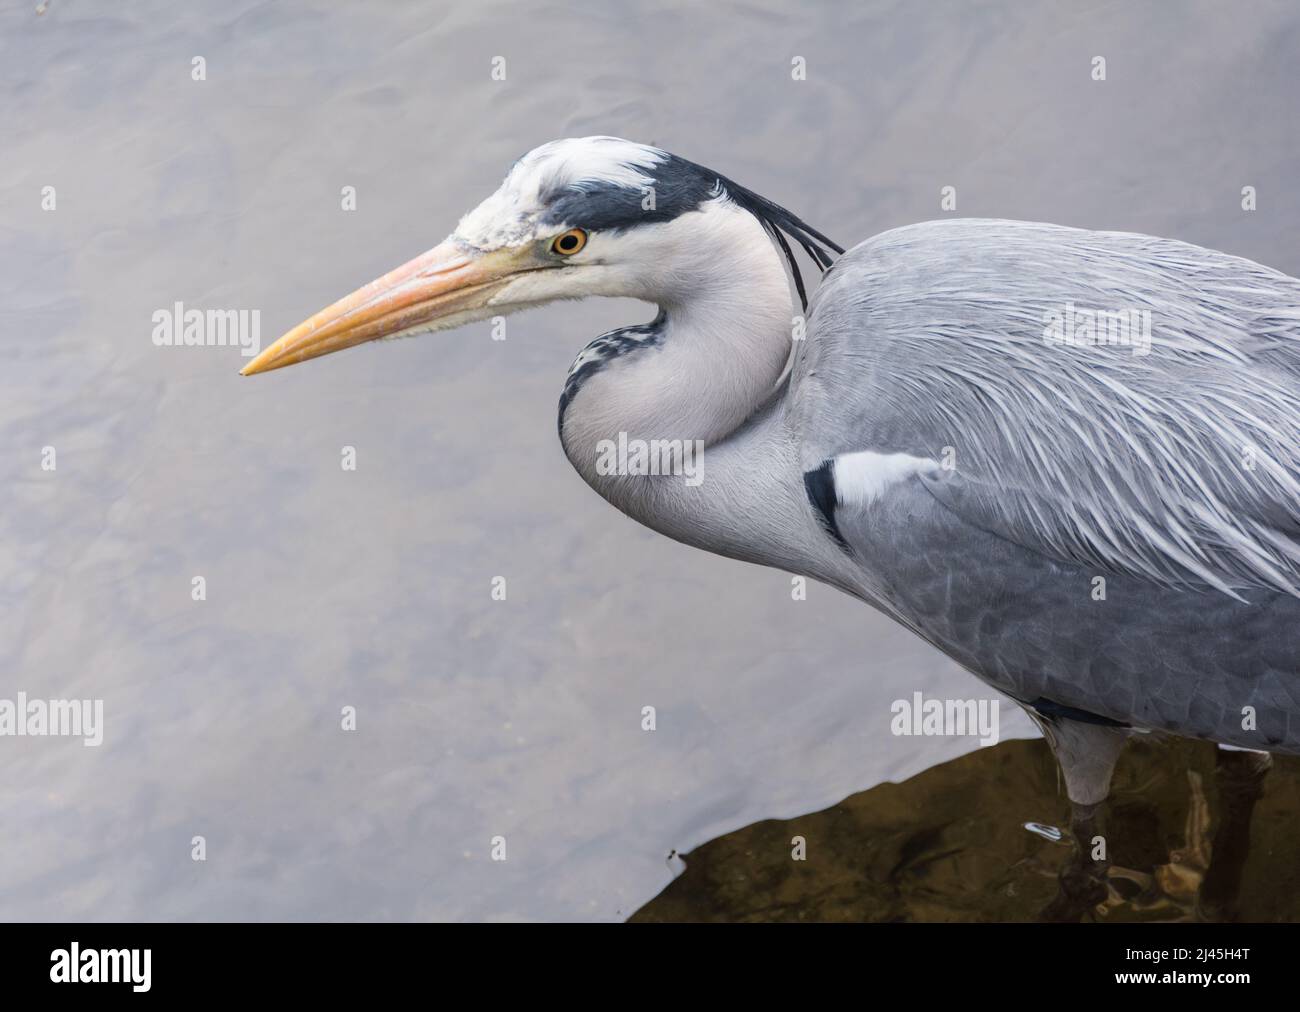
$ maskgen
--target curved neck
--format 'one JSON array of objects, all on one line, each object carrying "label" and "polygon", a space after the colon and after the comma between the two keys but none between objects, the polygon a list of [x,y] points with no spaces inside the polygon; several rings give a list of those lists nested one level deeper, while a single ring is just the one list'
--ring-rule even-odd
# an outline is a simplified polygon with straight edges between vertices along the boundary
[{"label": "curved neck", "polygon": [[792,306],[789,284],[780,254],[754,216],[728,203],[714,203],[693,217],[699,220],[664,227],[663,244],[671,253],[636,295],[659,304],[661,314],[648,326],[628,328],[595,339],[573,365],[566,394],[560,434],[568,455],[583,477],[602,477],[592,472],[597,444],[609,439],[683,439],[711,446],[735,431],[766,399],[783,373],[791,348]]},{"label": "curved neck", "polygon": [[666,264],[664,289],[653,294],[662,311],[652,324],[612,332],[593,341],[574,363],[561,405],[560,435],[566,453],[585,481],[623,512],[670,537],[733,557],[779,564],[782,551],[798,557],[804,546],[781,543],[816,525],[803,492],[797,457],[784,426],[784,410],[776,390],[791,351],[792,298],[781,255],[756,219],[742,210],[723,207],[706,232],[713,241],[690,256],[692,261]]}]

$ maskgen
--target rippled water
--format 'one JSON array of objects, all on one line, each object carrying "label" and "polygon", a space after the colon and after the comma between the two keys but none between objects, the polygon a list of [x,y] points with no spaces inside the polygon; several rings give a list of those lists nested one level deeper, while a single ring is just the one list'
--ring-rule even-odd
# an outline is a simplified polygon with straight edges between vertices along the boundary
[{"label": "rippled water", "polygon": [[[913,694],[985,698],[990,692],[885,618],[823,587],[793,602],[788,575],[709,557],[642,530],[596,498],[569,469],[554,435],[555,404],[568,361],[596,332],[649,315],[636,303],[564,304],[518,318],[502,343],[485,326],[358,351],[251,381],[238,379],[238,349],[155,347],[151,314],[169,306],[260,309],[264,343],[314,310],[441,239],[523,151],[554,137],[607,132],[656,143],[738,178],[849,245],[893,225],[939,216],[939,187],[956,186],[959,212],[1164,234],[1225,249],[1300,275],[1296,198],[1300,141],[1292,123],[1300,18],[1287,4],[1153,4],[586,4],[80,3],[27,0],[0,9],[0,441],[0,694],[104,699],[105,743],[0,737],[0,915],[9,918],[625,918],[672,879],[668,856],[760,819],[796,816],[971,751],[973,739],[891,737],[890,702]],[[1003,737],[1032,734],[1026,719],[1004,707]],[[1258,187],[1260,212],[1240,211],[1241,186]],[[642,706],[658,707],[658,731],[640,730]],[[340,469],[341,447],[356,447],[358,470]],[[492,837],[506,837],[507,861],[490,860]],[[340,730],[342,707],[356,707],[357,730]],[[489,597],[497,575],[508,578],[507,602]],[[193,837],[206,838],[207,861],[190,860]],[[1107,57],[1107,81],[1089,76],[1097,54]],[[339,208],[345,186],[356,187],[357,210]],[[493,57],[506,57],[506,81],[491,80]],[[190,599],[194,576],[206,579],[207,600]],[[806,59],[807,80],[791,80],[793,57]]]}]

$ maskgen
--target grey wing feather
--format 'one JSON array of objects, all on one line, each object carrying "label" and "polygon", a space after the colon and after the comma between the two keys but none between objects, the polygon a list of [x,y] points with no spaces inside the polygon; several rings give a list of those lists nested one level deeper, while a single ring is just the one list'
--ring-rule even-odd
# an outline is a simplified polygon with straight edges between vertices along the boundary
[{"label": "grey wing feather", "polygon": [[[809,338],[794,365],[792,411],[808,468],[844,452],[909,452],[955,465],[941,477],[925,479],[934,495],[967,521],[1054,558],[1144,577],[1169,585],[1209,585],[1227,593],[1257,586],[1300,596],[1300,281],[1254,262],[1177,241],[1024,222],[963,219],[914,225],[884,233],[844,254],[827,276],[809,308]],[[1057,319],[1069,311],[1149,311],[1149,349],[1136,331],[1128,346],[1063,345]]]}]

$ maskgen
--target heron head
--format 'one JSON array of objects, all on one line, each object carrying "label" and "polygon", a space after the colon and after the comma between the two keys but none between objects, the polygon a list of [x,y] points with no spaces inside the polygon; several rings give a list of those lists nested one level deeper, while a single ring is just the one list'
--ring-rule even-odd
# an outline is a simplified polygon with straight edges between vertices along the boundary
[{"label": "heron head", "polygon": [[778,229],[801,241],[817,235],[780,208],[700,166],[653,147],[611,137],[556,140],[532,150],[513,165],[499,189],[462,218],[454,232],[440,244],[312,316],[267,347],[241,370],[244,376],[280,368],[369,341],[447,329],[562,299],[593,295],[624,296],[664,302],[690,273],[686,261],[712,256],[718,231],[743,221],[771,255],[758,224],[784,244]]}]

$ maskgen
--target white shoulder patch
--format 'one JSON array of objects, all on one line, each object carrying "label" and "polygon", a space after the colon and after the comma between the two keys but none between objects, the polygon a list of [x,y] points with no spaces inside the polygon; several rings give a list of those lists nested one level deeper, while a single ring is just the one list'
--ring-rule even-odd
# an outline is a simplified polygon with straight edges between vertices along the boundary
[{"label": "white shoulder patch", "polygon": [[937,469],[940,465],[933,459],[916,457],[905,453],[882,454],[872,450],[835,456],[833,473],[837,504],[842,505],[865,505],[880,497],[887,489],[911,476]]}]

